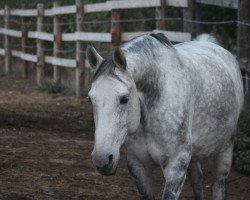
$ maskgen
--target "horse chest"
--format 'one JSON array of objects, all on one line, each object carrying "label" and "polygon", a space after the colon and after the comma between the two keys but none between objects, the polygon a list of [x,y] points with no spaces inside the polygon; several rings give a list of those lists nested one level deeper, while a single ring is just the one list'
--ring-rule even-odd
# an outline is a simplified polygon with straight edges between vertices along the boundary
[{"label": "horse chest", "polygon": [[169,105],[161,106],[161,108],[153,110],[147,113],[146,123],[144,124],[143,129],[144,134],[143,137],[147,147],[147,151],[151,157],[156,163],[160,163],[163,158],[169,157],[175,153],[177,147],[182,145],[186,143],[187,135],[186,128],[187,120],[185,110],[183,106],[178,106],[176,102],[176,105]]},{"label": "horse chest", "polygon": [[161,162],[163,158],[169,157],[175,153],[176,145],[177,147],[179,142],[180,144],[180,138],[177,134],[173,134],[173,129],[176,129],[176,127],[166,122],[163,123],[161,120],[156,120],[152,123],[148,124],[147,128],[144,131],[144,135],[147,148],[147,151],[151,157],[154,161],[154,162],[159,163]]},{"label": "horse chest", "polygon": [[170,144],[165,141],[163,137],[161,142],[159,138],[155,139],[155,137],[149,136],[148,135],[146,139],[147,145],[147,151],[150,156],[154,161],[154,162],[159,164],[160,163],[167,157],[171,156],[173,154],[173,150],[175,149],[173,144]]}]

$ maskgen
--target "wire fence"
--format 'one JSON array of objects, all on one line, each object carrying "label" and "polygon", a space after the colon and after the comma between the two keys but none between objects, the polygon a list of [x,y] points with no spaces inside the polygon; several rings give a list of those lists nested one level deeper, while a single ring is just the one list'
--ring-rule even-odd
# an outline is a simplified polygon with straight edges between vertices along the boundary
[{"label": "wire fence", "polygon": [[[86,16],[82,22],[77,22],[75,14],[70,14],[71,16],[67,18],[63,15],[59,17],[59,22],[55,25],[58,27],[64,26],[60,31],[60,45],[59,49],[54,49],[55,36],[57,35],[52,31],[55,27],[52,16],[48,16],[44,17],[44,21],[42,23],[38,23],[35,17],[25,17],[19,18],[15,16],[10,16],[8,29],[15,33],[15,30],[19,30],[25,25],[32,36],[33,37],[28,38],[29,42],[25,45],[20,40],[11,38],[12,42],[8,46],[15,50],[16,56],[18,48],[26,53],[32,53],[33,58],[27,58],[35,61],[36,54],[35,56],[34,51],[42,51],[45,57],[48,54],[47,61],[49,56],[55,52],[58,60],[62,57],[72,59],[78,53],[84,56],[86,52],[82,49],[77,49],[76,43],[77,39],[73,40],[65,39],[71,37],[79,37],[78,35],[77,26],[82,26],[84,31],[86,32],[86,39],[81,41],[84,48],[88,43],[95,44],[100,51],[98,53],[103,54],[110,52],[110,44],[98,41],[91,41],[91,37],[89,37],[88,33],[95,32],[109,33],[113,37],[111,30],[112,25],[118,23],[124,33],[132,33],[134,30],[140,33],[156,29],[157,23],[159,21],[167,22],[165,27],[177,35],[188,31],[184,29],[184,24],[190,25],[194,25],[196,29],[200,26],[204,29],[207,27],[213,27],[213,31],[222,32],[223,38],[229,27],[235,32],[228,37],[230,41],[228,43],[232,44],[232,39],[235,47],[236,41],[236,33],[237,27],[243,26],[246,27],[250,27],[250,23],[246,21],[235,20],[236,16],[227,17],[222,20],[212,17],[203,18],[201,17],[191,19],[179,12],[183,8],[179,9],[178,13],[174,11],[172,15],[161,17],[153,12],[139,15],[135,15],[136,10],[133,11],[132,15],[129,15],[130,11],[126,12],[124,16],[117,19],[112,18],[112,15],[99,15]],[[42,46],[36,44],[36,40],[40,39],[35,35],[39,33],[46,33],[50,39],[47,39]],[[3,32],[5,22],[4,18],[0,19],[1,28]],[[4,48],[6,47],[5,42],[0,40],[0,45]],[[42,31],[36,31],[38,26],[42,26]],[[244,80],[249,80],[249,76],[243,76]],[[195,30],[196,34],[200,31]],[[228,28],[223,30],[222,27]],[[145,30],[137,30],[140,28]],[[111,39],[111,44],[113,41],[112,37]],[[4,52],[2,48],[1,53]],[[226,25],[232,25],[231,27]],[[124,42],[125,40],[119,42]],[[56,63],[52,62],[49,63]]]},{"label": "wire fence", "polygon": [[[178,17],[170,18],[172,17],[169,17],[165,18],[140,18],[134,19],[116,20],[104,20],[98,21],[94,20],[90,21],[85,21],[81,23],[84,24],[95,24],[112,23],[116,22],[123,23],[129,23],[142,22],[159,20],[172,21],[182,21],[194,24],[214,25],[229,24],[237,24],[245,26],[250,26],[250,23],[245,22],[236,20],[215,21],[207,21],[193,20],[185,18]],[[75,22],[66,22],[62,23],[57,24],[61,26],[68,25],[74,25],[77,23]],[[20,25],[22,25],[22,22],[14,19],[11,19],[10,22]],[[52,26],[53,28],[53,23],[43,23],[39,24],[38,22],[39,25],[48,26]],[[37,23],[26,22],[25,24],[28,25],[37,25]]]}]

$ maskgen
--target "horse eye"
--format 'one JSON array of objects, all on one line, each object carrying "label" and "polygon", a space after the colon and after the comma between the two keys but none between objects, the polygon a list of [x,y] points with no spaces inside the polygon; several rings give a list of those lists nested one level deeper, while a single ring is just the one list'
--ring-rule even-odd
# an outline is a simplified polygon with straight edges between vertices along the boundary
[{"label": "horse eye", "polygon": [[126,104],[128,102],[129,98],[128,96],[124,96],[120,98],[120,104]]}]

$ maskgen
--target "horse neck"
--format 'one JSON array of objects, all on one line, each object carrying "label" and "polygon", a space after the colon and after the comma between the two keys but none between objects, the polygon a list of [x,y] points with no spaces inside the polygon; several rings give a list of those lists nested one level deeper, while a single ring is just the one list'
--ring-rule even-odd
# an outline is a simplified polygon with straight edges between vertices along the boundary
[{"label": "horse neck", "polygon": [[147,108],[153,108],[156,104],[160,98],[163,85],[164,85],[164,80],[166,79],[166,75],[169,68],[171,68],[168,63],[172,65],[170,61],[173,56],[173,51],[163,46],[163,48],[156,51],[146,50],[139,55],[136,51],[127,56],[128,66],[128,71],[131,75],[136,85],[138,93],[141,93],[142,97]]},{"label": "horse neck", "polygon": [[145,65],[139,67],[134,70],[133,78],[135,82],[137,90],[141,95],[144,100],[144,104],[145,103],[147,107],[151,107],[155,105],[160,96],[160,84],[161,74],[159,69],[151,67],[149,65]]}]

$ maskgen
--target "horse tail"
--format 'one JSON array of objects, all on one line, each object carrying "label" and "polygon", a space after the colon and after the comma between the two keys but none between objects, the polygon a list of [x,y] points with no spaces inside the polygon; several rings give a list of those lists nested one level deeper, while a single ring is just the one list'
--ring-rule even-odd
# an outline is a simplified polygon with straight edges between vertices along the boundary
[{"label": "horse tail", "polygon": [[209,34],[202,34],[198,35],[194,40],[193,38],[193,41],[197,41],[210,42],[217,44],[219,43],[217,39],[213,36]]}]

